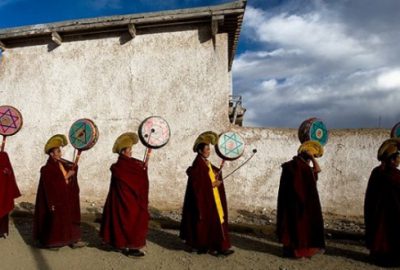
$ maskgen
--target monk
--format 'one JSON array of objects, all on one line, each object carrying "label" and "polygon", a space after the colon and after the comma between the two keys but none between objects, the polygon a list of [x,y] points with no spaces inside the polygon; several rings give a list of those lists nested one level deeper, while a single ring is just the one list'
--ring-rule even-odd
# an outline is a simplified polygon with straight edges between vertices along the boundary
[{"label": "monk", "polygon": [[397,168],[400,163],[400,139],[389,139],[382,144],[378,152],[378,159],[382,164],[373,169],[368,184],[365,197],[364,212],[366,235],[366,245],[370,252],[371,259],[378,265],[387,266],[400,266],[400,172]]},{"label": "monk", "polygon": [[12,166],[9,159],[8,154],[2,151],[0,153],[0,238],[5,238],[9,233],[9,213],[13,210],[14,206],[14,199],[18,198],[21,195],[16,182]]},{"label": "monk", "polygon": [[138,142],[138,136],[134,133],[125,133],[117,138],[113,148],[113,152],[118,154],[118,161],[111,166],[111,181],[108,195],[104,207],[101,226],[100,235],[104,242],[123,252],[127,257],[141,257],[146,254],[141,250],[146,246],[146,238],[148,231],[149,216],[148,207],[148,202],[149,184],[146,164],[140,160],[132,158],[132,146]]},{"label": "monk", "polygon": [[[278,196],[277,223],[277,235],[280,241],[283,245],[283,255],[286,257],[300,258],[305,257],[309,258],[318,253],[323,253],[325,246],[323,220],[320,202],[317,187],[318,174],[321,170],[315,158],[323,156],[323,148],[317,141],[308,141],[301,145],[296,156],[290,161],[283,164]],[[310,162],[314,165],[310,168]]]},{"label": "monk", "polygon": [[189,247],[191,251],[196,251],[200,254],[209,252],[212,256],[228,256],[234,252],[231,248],[228,226],[228,215],[226,198],[224,186],[221,180],[222,176],[217,168],[208,161],[211,152],[210,148],[210,144],[216,144],[218,137],[216,133],[208,131],[201,134],[195,142],[193,150],[197,155],[191,167],[187,168],[188,179],[182,214],[182,218],[180,228],[180,237]]},{"label": "monk", "polygon": [[86,247],[86,243],[81,241],[80,219],[81,218],[79,197],[79,189],[77,177],[78,167],[74,168],[71,162],[62,159],[61,147],[68,144],[66,136],[58,134],[49,139],[45,146],[45,153],[49,155],[46,165],[41,168],[40,175],[39,185],[37,193],[34,217],[33,236],[34,239],[40,247],[49,248],[56,250],[63,246],[69,246],[72,248]]}]

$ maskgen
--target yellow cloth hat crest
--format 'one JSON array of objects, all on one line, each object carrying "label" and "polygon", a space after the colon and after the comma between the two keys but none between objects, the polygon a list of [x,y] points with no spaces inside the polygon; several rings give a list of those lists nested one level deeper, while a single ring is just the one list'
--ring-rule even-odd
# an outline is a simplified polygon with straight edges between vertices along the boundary
[{"label": "yellow cloth hat crest", "polygon": [[399,151],[400,141],[400,139],[396,138],[390,138],[392,139],[385,140],[380,147],[378,151],[377,159],[380,161],[383,161],[392,155]]},{"label": "yellow cloth hat crest", "polygon": [[214,132],[210,131],[206,131],[206,132],[201,133],[196,140],[193,147],[193,151],[197,153],[197,149],[198,145],[202,143],[215,145],[218,141],[218,135]]},{"label": "yellow cloth hat crest", "polygon": [[298,150],[298,154],[305,152],[309,152],[311,154],[315,157],[322,157],[324,152],[322,145],[317,141],[313,141],[311,140],[305,142],[300,146]]},{"label": "yellow cloth hat crest", "polygon": [[68,142],[66,136],[62,134],[56,134],[49,139],[45,145],[44,152],[49,155],[49,151],[54,148],[67,146]]},{"label": "yellow cloth hat crest", "polygon": [[121,134],[116,140],[113,147],[112,152],[115,153],[119,154],[121,150],[122,150],[125,148],[130,147],[133,145],[138,143],[139,138],[137,134],[133,132],[128,132]]}]

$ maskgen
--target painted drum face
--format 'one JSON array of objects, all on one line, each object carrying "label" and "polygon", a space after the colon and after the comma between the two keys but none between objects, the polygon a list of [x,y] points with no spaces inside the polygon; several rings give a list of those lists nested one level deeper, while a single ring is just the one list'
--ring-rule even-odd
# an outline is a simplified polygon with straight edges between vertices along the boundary
[{"label": "painted drum face", "polygon": [[316,118],[311,118],[306,120],[300,125],[300,126],[298,130],[298,136],[301,143],[311,140],[317,141],[323,146],[327,143],[328,139],[328,131],[325,125],[320,119]]},{"label": "painted drum face", "polygon": [[88,119],[79,119],[73,123],[69,131],[69,139],[72,146],[78,150],[82,151],[87,150],[91,148],[95,145],[97,141],[99,136],[99,132],[97,127],[92,120]]},{"label": "painted drum face", "polygon": [[0,135],[6,136],[10,136],[16,134],[21,128],[23,124],[23,119],[21,113],[15,108],[11,106],[5,105],[4,106],[0,106]]},{"label": "painted drum face", "polygon": [[392,128],[391,133],[391,138],[400,138],[400,122],[398,123]]},{"label": "painted drum face", "polygon": [[152,116],[147,118],[140,124],[138,132],[140,140],[146,147],[154,149],[160,148],[166,145],[170,138],[170,128],[166,120],[161,117],[157,116]]},{"label": "painted drum face", "polygon": [[221,158],[225,160],[233,160],[237,159],[242,156],[243,153],[245,148],[245,143],[243,139],[238,133],[234,132],[224,132],[226,133],[222,133],[219,137],[218,142],[215,147],[216,147],[216,152],[219,156]]}]

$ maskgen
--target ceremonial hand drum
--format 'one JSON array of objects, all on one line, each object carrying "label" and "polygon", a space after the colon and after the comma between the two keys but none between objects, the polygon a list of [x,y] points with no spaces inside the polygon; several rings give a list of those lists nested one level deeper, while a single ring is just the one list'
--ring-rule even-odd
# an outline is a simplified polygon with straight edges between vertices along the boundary
[{"label": "ceremonial hand drum", "polygon": [[157,116],[152,116],[147,118],[140,124],[138,132],[140,140],[147,147],[153,149],[161,148],[167,144],[170,138],[170,129],[168,124],[166,120],[161,117]]},{"label": "ceremonial hand drum", "polygon": [[0,107],[0,133],[3,137],[3,139],[1,147],[1,151],[4,151],[5,144],[7,136],[11,136],[17,133],[21,128],[23,123],[23,119],[21,113],[15,108],[11,106],[5,105],[1,106]]},{"label": "ceremonial hand drum", "polygon": [[140,141],[146,146],[146,150],[143,161],[144,161],[147,167],[148,160],[152,149],[157,149],[162,147],[166,145],[170,138],[170,128],[166,120],[161,117],[157,116],[152,116],[147,118],[140,124],[138,132]]},{"label": "ceremonial hand drum", "polygon": [[324,123],[320,119],[316,118],[311,118],[306,120],[300,125],[300,126],[298,130],[298,137],[301,143],[311,140],[317,141],[323,146],[327,143],[328,139],[328,131]]},{"label": "ceremonial hand drum", "polygon": [[216,152],[221,159],[225,160],[235,160],[242,156],[243,153],[245,148],[245,143],[243,139],[238,133],[234,132],[227,132],[220,134],[219,137],[217,144],[215,146]]},{"label": "ceremonial hand drum", "polygon": [[88,150],[95,145],[97,141],[99,136],[99,132],[97,127],[93,121],[89,119],[84,118],[78,120],[73,123],[69,131],[69,140],[71,144],[74,148],[79,150],[74,163],[76,167],[77,162],[78,163],[81,152]]},{"label": "ceremonial hand drum", "polygon": [[226,160],[231,160],[229,161],[235,160],[242,156],[245,148],[245,143],[242,137],[238,133],[234,132],[226,132],[219,135],[218,141],[215,147],[217,155],[222,159],[219,170],[218,174],[216,177],[217,180],[219,178],[223,167]]},{"label": "ceremonial hand drum", "polygon": [[392,128],[391,133],[391,138],[400,138],[400,122],[398,123]]}]

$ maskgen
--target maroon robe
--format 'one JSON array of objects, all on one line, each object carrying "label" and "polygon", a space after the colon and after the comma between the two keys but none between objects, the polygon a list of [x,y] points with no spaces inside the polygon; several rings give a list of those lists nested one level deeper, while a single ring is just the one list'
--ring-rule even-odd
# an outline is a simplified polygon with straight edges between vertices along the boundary
[{"label": "maroon robe", "polygon": [[317,173],[300,157],[296,156],[290,161],[283,164],[278,196],[277,225],[277,234],[280,241],[284,247],[293,251],[295,256],[303,257],[301,255],[297,255],[296,250],[301,254],[308,254],[312,255],[315,252],[306,252],[308,251],[325,248],[323,220],[320,202],[317,187]]},{"label": "maroon robe", "polygon": [[[228,228],[228,216],[226,196],[223,182],[218,188],[224,215],[224,223],[221,225],[213,193],[213,189],[209,173],[209,168],[203,158],[198,154],[191,167],[188,168],[187,173],[189,176],[185,195],[180,228],[180,238],[185,240],[186,244],[195,249],[215,251],[223,251],[228,250],[231,246]],[[217,176],[219,169],[213,166],[214,173]],[[220,175],[219,180],[223,177]]]},{"label": "maroon robe", "polygon": [[120,155],[117,162],[110,167],[112,175],[109,191],[103,211],[102,222],[100,231],[100,235],[104,242],[111,245],[116,248],[121,249],[125,248],[134,249],[140,249],[146,245],[146,238],[148,231],[149,216],[148,207],[148,202],[149,184],[147,170],[143,162],[133,158],[130,158]]},{"label": "maroon robe", "polygon": [[[78,168],[75,169],[76,173],[70,178],[68,185],[65,181],[63,173],[60,168],[58,162],[50,157],[45,165],[41,169],[41,174],[37,193],[34,217],[33,236],[34,240],[38,241],[43,247],[59,247],[73,244],[81,239],[80,221],[81,215],[80,211],[79,192],[79,187],[77,179]],[[62,162],[66,171],[72,170],[72,163],[64,160]]]},{"label": "maroon robe", "polygon": [[366,246],[370,251],[372,256],[381,256],[390,259],[395,259],[400,257],[400,170],[389,166],[381,165],[373,169],[368,184],[365,199],[364,212],[366,235]]},{"label": "maroon robe", "polygon": [[21,195],[16,182],[12,166],[9,159],[7,152],[0,152],[0,237],[5,235],[9,233],[8,222],[8,218],[9,212],[13,210],[14,206],[14,199],[19,197]]}]

